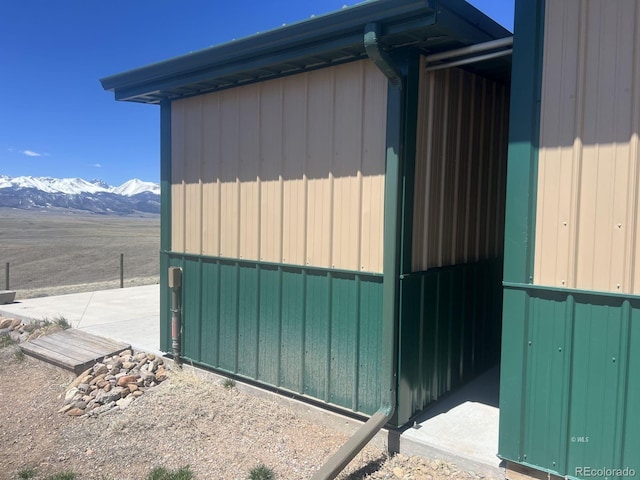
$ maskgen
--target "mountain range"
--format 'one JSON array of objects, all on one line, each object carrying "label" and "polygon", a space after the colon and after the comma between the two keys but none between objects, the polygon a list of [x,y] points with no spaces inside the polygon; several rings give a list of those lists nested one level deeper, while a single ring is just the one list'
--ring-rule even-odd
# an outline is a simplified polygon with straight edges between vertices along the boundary
[{"label": "mountain range", "polygon": [[93,180],[89,181],[79,178],[69,178],[33,177],[29,176],[11,177],[0,175],[0,207],[24,209],[71,209],[100,214],[108,214],[123,215],[139,213],[160,213],[160,188],[158,184],[134,179],[128,181],[117,187],[111,186],[100,180]]}]

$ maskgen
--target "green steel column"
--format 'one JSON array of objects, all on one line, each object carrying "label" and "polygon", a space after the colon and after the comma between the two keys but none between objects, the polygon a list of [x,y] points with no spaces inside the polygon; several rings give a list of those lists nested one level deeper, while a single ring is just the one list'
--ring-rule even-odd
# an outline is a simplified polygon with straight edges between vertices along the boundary
[{"label": "green steel column", "polygon": [[[504,281],[511,283],[532,283],[533,277],[539,137],[545,0],[516,0],[512,74],[510,124],[505,231]],[[500,391],[500,421],[499,454],[502,458],[520,461],[523,434],[524,392],[526,369],[526,342],[529,302],[527,292],[506,288],[504,292],[502,348]]]},{"label": "green steel column", "polygon": [[[389,85],[387,107],[386,172],[385,180],[384,225],[384,249],[383,270],[384,274],[383,289],[383,314],[382,339],[383,343],[381,363],[383,370],[381,376],[382,382],[382,396],[383,406],[391,412],[397,404],[397,341],[398,307],[400,263],[400,235],[401,213],[402,175],[401,151],[402,141],[402,105],[403,93],[400,87]],[[391,383],[385,386],[385,379]]]},{"label": "green steel column", "polygon": [[171,338],[169,321],[170,317],[168,278],[169,259],[165,252],[171,251],[171,125],[171,101],[165,101],[161,103],[160,120],[160,154],[161,166],[160,170],[161,188],[161,196],[160,201],[161,205],[160,242],[160,323],[160,349],[170,351]]}]

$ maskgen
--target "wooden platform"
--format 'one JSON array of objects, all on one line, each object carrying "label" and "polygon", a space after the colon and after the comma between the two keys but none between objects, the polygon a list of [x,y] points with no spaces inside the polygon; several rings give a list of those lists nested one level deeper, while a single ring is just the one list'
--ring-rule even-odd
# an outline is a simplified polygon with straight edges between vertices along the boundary
[{"label": "wooden platform", "polygon": [[47,362],[72,371],[76,374],[81,373],[97,361],[106,356],[110,356],[131,348],[128,344],[107,339],[75,329],[68,329],[63,331],[19,344],[21,349],[26,354]]}]

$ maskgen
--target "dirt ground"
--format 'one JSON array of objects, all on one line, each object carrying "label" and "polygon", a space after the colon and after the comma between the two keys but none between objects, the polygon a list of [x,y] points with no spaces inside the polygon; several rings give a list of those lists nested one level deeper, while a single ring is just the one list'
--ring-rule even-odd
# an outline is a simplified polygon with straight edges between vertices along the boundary
[{"label": "dirt ground", "polygon": [[120,274],[120,254],[124,254],[124,277],[126,286],[158,283],[159,277],[159,249],[160,223],[159,216],[110,216],[64,211],[55,212],[22,210],[2,208],[0,212],[0,289],[5,289],[5,263],[10,262],[10,288],[17,291],[17,299],[99,289],[119,287]]},{"label": "dirt ground", "polygon": [[[169,380],[149,390],[125,409],[96,418],[78,418],[59,413],[65,390],[74,378],[69,372],[20,354],[16,345],[0,348],[0,416],[3,420],[0,430],[0,480],[16,479],[27,469],[33,469],[38,480],[56,473],[73,471],[77,479],[124,480],[144,479],[151,469],[158,466],[174,470],[188,465],[197,479],[246,479],[250,470],[261,463],[272,469],[277,480],[297,480],[309,478],[347,439],[344,434],[312,421],[273,400],[251,396],[235,388],[227,388],[204,372],[189,370],[170,372]],[[398,456],[388,459],[380,448],[369,446],[350,464],[340,478],[349,480],[368,479],[402,479],[425,480],[476,479],[481,477],[459,470],[453,465],[421,458]]]}]

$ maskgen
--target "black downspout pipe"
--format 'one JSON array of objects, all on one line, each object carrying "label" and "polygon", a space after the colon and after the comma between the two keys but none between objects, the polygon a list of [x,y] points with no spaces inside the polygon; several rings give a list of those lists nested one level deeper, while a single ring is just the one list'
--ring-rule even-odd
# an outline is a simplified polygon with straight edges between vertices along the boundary
[{"label": "black downspout pipe", "polygon": [[[387,110],[386,162],[385,193],[383,284],[383,311],[381,377],[381,404],[379,410],[313,475],[312,480],[334,480],[347,465],[392,418],[396,410],[397,382],[397,339],[398,297],[400,266],[400,220],[402,193],[402,156],[401,152],[403,133],[403,76],[391,58],[379,45],[379,24],[371,23],[366,25],[364,35],[364,46],[369,57],[389,80]],[[385,386],[385,379],[389,382]]]}]

